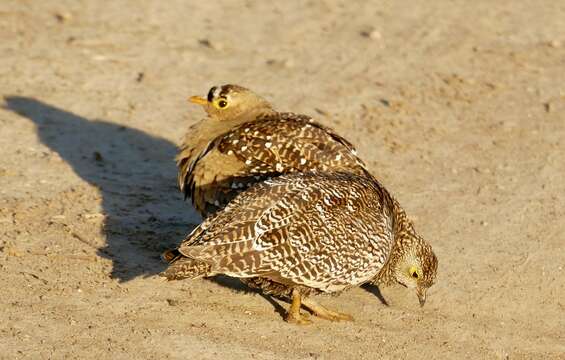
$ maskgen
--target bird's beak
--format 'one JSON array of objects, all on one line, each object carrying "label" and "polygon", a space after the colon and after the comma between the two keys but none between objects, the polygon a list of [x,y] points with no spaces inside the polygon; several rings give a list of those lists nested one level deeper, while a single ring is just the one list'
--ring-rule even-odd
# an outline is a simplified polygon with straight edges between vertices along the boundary
[{"label": "bird's beak", "polygon": [[188,100],[193,103],[196,104],[204,106],[208,104],[208,103],[207,99],[200,96],[191,96]]},{"label": "bird's beak", "polygon": [[417,288],[416,290],[420,305],[420,306],[424,306],[426,299],[426,293],[427,289],[425,288]]}]

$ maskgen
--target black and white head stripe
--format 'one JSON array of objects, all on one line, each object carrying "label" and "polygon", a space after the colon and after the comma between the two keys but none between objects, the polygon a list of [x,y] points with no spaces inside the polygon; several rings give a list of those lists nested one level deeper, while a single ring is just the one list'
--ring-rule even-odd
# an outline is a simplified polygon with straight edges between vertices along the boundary
[{"label": "black and white head stripe", "polygon": [[218,86],[213,86],[209,91],[207,95],[207,98],[208,102],[212,102],[214,98],[215,98],[218,96],[221,89],[222,88],[216,87]]}]

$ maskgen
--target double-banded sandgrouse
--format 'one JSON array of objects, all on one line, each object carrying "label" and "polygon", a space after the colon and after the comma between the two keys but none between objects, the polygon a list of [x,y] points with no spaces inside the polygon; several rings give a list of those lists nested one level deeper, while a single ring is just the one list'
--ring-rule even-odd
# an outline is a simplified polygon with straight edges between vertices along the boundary
[{"label": "double-banded sandgrouse", "polygon": [[283,174],[313,170],[344,170],[354,173],[360,174],[365,172],[365,165],[357,156],[354,148],[351,143],[328,128],[314,121],[308,116],[285,112],[276,112],[268,101],[248,89],[235,85],[226,85],[210,89],[206,98],[195,96],[189,98],[192,102],[203,106],[208,116],[189,128],[177,157],[179,187],[186,197],[191,197],[195,208],[205,217],[226,205],[229,200],[253,183]]},{"label": "double-banded sandgrouse", "polygon": [[316,315],[331,320],[352,320],[350,316],[324,308],[308,296],[318,293],[336,293],[364,283],[390,284],[399,283],[415,290],[422,306],[425,300],[427,289],[434,283],[438,263],[431,247],[416,232],[397,202],[381,184],[371,176],[342,172],[315,172],[288,174],[259,183],[238,195],[224,208],[208,218],[185,239],[178,249],[166,252],[163,256],[171,265],[162,275],[171,280],[224,274],[244,280],[250,285],[273,295],[293,299],[286,320],[302,324],[311,322],[300,314],[300,305],[307,307]]}]

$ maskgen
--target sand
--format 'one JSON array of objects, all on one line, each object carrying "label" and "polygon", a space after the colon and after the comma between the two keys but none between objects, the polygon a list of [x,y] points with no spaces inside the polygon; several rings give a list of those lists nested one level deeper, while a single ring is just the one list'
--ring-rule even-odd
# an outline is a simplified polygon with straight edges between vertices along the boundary
[{"label": "sand", "polygon": [[[0,358],[11,359],[219,359],[437,359],[565,359],[565,200],[565,67],[565,3],[558,1],[465,1],[461,0],[264,2],[260,1],[42,1],[2,0],[0,12],[0,216]],[[287,305],[248,291],[235,280],[225,278],[167,283],[156,275],[164,268],[159,252],[178,243],[201,220],[176,189],[175,151],[184,131],[204,113],[186,102],[187,95],[204,94],[213,84],[236,83],[255,89],[282,110],[306,113],[338,131],[355,144],[371,169],[400,201],[422,235],[433,245],[440,262],[438,281],[430,290],[427,305],[420,309],[415,294],[401,287],[375,288],[359,288],[337,297],[320,298],[322,304],[353,314],[355,322],[332,323],[318,318],[307,328],[285,323],[281,315]]]}]

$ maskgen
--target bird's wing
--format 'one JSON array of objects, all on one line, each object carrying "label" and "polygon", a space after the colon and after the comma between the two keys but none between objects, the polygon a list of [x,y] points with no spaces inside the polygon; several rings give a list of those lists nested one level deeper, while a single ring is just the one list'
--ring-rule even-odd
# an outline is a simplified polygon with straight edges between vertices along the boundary
[{"label": "bird's wing", "polygon": [[184,194],[186,199],[194,194],[194,171],[197,163],[201,159],[213,148],[213,142],[209,142],[204,148],[203,150],[187,145],[184,146],[177,157],[177,162],[178,172],[177,181],[180,189]]},{"label": "bird's wing", "polygon": [[233,154],[246,165],[245,170],[248,174],[280,174],[298,171],[302,172],[310,170],[347,170],[358,173],[365,168],[364,164],[357,156],[353,145],[330,129],[315,122],[308,116],[291,113],[277,113],[270,115],[265,115],[254,121],[239,126],[223,135],[217,144],[219,151],[226,154]]},{"label": "bird's wing", "polygon": [[180,189],[185,195],[185,198],[192,196],[194,192],[194,171],[198,162],[214,147],[214,142],[205,139],[200,128],[206,123],[207,119],[202,119],[189,127],[182,144],[176,157],[178,172],[177,182]]},{"label": "bird's wing", "polygon": [[208,208],[222,208],[234,195],[231,190],[234,182],[238,184],[245,183],[245,179],[239,179],[233,175],[244,173],[245,164],[234,157],[217,151],[217,144],[221,137],[207,139],[202,133],[207,131],[199,129],[202,121],[190,128],[177,156],[178,176],[178,184],[181,191],[185,194],[185,199],[190,197],[194,206],[202,213],[208,213]]},{"label": "bird's wing", "polygon": [[266,115],[228,130],[223,134],[211,140],[203,141],[201,132],[197,127],[205,122],[198,123],[190,128],[182,148],[177,157],[179,186],[186,198],[191,197],[193,203],[198,210],[208,214],[221,208],[239,192],[251,185],[268,177],[272,177],[287,173],[315,170],[345,170],[360,174],[366,171],[365,164],[356,156],[356,152],[352,144],[332,130],[315,122],[308,116],[289,113],[276,113]]},{"label": "bird's wing", "polygon": [[367,281],[376,275],[385,263],[392,246],[391,201],[387,193],[371,180],[360,176],[342,173],[321,174],[309,173],[287,175],[258,184],[235,198],[227,207],[205,222],[180,245],[179,252],[185,256],[209,263],[213,272],[239,277],[265,276],[281,282],[305,285],[327,291],[334,291]]}]

